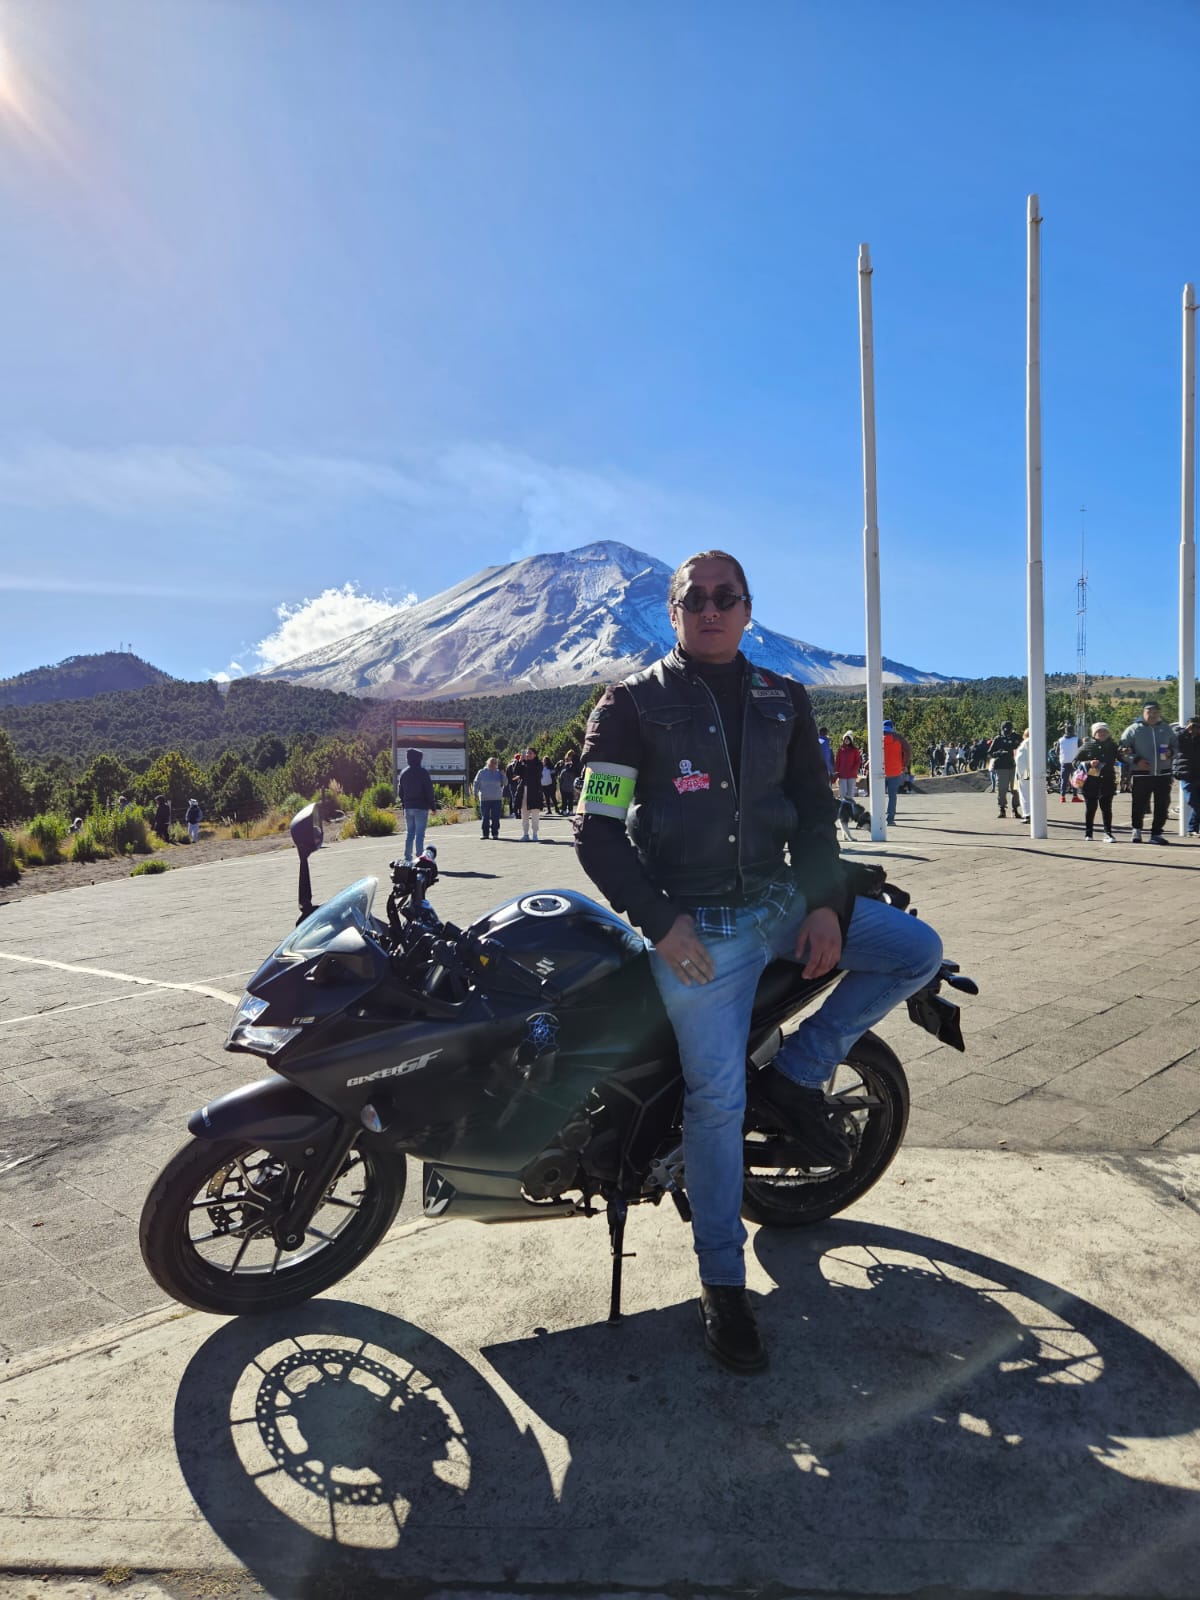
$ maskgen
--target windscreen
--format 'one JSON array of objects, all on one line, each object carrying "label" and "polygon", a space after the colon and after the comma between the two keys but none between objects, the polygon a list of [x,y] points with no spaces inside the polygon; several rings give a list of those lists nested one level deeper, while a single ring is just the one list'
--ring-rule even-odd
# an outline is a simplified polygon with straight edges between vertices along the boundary
[{"label": "windscreen", "polygon": [[350,928],[364,934],[369,931],[371,910],[378,883],[376,877],[366,877],[352,884],[320,906],[294,930],[275,952],[278,958],[309,956],[326,948],[341,934]]}]

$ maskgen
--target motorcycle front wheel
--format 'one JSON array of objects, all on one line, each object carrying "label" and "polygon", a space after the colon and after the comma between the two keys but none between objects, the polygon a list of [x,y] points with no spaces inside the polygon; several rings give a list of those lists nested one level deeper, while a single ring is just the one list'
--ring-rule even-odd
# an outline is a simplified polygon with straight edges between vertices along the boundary
[{"label": "motorcycle front wheel", "polygon": [[300,1249],[286,1253],[277,1249],[270,1230],[296,1177],[285,1161],[247,1142],[194,1140],[177,1152],[156,1180],[142,1210],[139,1241],[144,1261],[155,1281],[175,1300],[204,1311],[236,1315],[264,1313],[296,1305],[325,1290],[357,1267],[388,1231],[403,1199],[406,1171],[404,1160],[352,1149],[315,1211]]},{"label": "motorcycle front wheel", "polygon": [[909,1089],[903,1067],[891,1048],[868,1031],[852,1047],[826,1090],[831,1124],[846,1138],[855,1154],[851,1166],[843,1172],[828,1167],[780,1165],[779,1156],[779,1128],[750,1109],[744,1132],[744,1212],[750,1219],[766,1226],[795,1227],[812,1224],[843,1210],[867,1192],[889,1166],[903,1139],[909,1112]]}]

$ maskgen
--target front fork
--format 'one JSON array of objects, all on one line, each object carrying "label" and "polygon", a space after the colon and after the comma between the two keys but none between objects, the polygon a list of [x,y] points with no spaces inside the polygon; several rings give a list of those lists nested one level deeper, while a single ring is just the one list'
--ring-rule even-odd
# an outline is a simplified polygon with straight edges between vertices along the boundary
[{"label": "front fork", "polygon": [[304,1241],[307,1230],[328,1189],[337,1177],[360,1131],[350,1122],[338,1122],[326,1150],[319,1152],[313,1147],[310,1159],[314,1162],[298,1174],[282,1215],[277,1218],[270,1230],[279,1251],[291,1252],[300,1248]]}]

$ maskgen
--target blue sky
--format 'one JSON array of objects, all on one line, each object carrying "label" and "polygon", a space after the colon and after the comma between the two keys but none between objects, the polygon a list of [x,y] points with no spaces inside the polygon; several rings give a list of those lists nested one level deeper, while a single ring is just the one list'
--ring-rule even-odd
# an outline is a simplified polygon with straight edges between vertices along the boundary
[{"label": "blue sky", "polygon": [[1080,505],[1088,506],[1089,664],[1096,671],[1163,674],[1176,670],[1181,289],[1200,277],[1196,95],[1200,8],[1193,0],[788,0],[345,0],[0,0],[0,542],[0,675],[122,643],[180,677],[252,669],[500,562],[609,536],[673,563],[696,548],[723,543],[744,558],[763,624],[846,652],[863,649],[856,256],[863,239],[874,256],[884,650],[908,664],[969,675],[1022,670],[1024,658],[1024,294],[1026,194],[1040,193],[1043,217],[1047,665],[1074,670]]}]

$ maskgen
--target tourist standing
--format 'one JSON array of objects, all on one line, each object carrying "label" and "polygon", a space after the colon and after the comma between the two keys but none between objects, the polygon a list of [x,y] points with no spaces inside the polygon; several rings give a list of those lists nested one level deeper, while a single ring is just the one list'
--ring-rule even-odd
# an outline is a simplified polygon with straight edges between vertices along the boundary
[{"label": "tourist standing", "polygon": [[1014,754],[1016,791],[1014,798],[1014,816],[1021,820],[1027,820],[1030,814],[1031,741],[1029,728],[1024,728],[1021,741]]},{"label": "tourist standing", "polygon": [[479,803],[483,839],[498,839],[506,777],[500,768],[498,758],[494,756],[488,759],[485,765],[476,773],[473,783],[473,791]]},{"label": "tourist standing", "polygon": [[188,827],[190,843],[194,845],[198,842],[201,823],[203,819],[203,811],[196,797],[191,797],[185,812],[185,821]]},{"label": "tourist standing", "polygon": [[1000,731],[989,743],[989,766],[998,800],[1000,817],[1006,817],[1009,798],[1013,798],[1014,811],[1018,808],[1014,792],[1015,772],[1015,752],[1019,741],[1016,736],[1012,722],[1006,719],[1001,725]]},{"label": "tourist standing", "polygon": [[1080,739],[1076,736],[1072,722],[1068,721],[1062,724],[1060,736],[1054,747],[1059,761],[1059,775],[1060,803],[1066,803],[1069,794],[1074,803],[1079,803],[1081,798],[1078,792],[1073,790],[1070,779],[1078,758],[1077,754],[1080,746]]},{"label": "tourist standing", "polygon": [[1164,831],[1169,810],[1173,763],[1178,750],[1178,738],[1171,726],[1162,720],[1158,702],[1146,702],[1140,721],[1129,725],[1120,735],[1120,744],[1129,751],[1132,765],[1132,843],[1142,843],[1142,827],[1147,811],[1151,811],[1150,842],[1159,845],[1169,844]]},{"label": "tourist standing", "polygon": [[413,747],[406,752],[406,768],[401,772],[398,784],[398,800],[405,813],[406,831],[404,862],[410,864],[423,853],[426,830],[430,813],[437,805],[431,777],[423,767],[423,752]]},{"label": "tourist standing", "polygon": [[883,740],[884,772],[887,801],[886,823],[893,826],[896,821],[896,801],[911,759],[911,751],[907,741],[895,731],[893,721],[887,718],[883,723]]},{"label": "tourist standing", "polygon": [[1178,748],[1173,767],[1174,775],[1181,783],[1186,833],[1191,837],[1200,833],[1200,717],[1194,715],[1186,724],[1176,730]]},{"label": "tourist standing", "polygon": [[1081,790],[1085,807],[1085,839],[1094,839],[1094,820],[1099,807],[1105,842],[1115,843],[1112,819],[1112,806],[1117,784],[1118,747],[1106,722],[1096,722],[1091,727],[1091,737],[1080,745],[1076,753],[1077,762],[1085,768],[1087,775]]},{"label": "tourist standing", "polygon": [[522,826],[519,842],[539,842],[538,831],[542,810],[542,779],[543,765],[541,757],[530,746],[518,764],[519,783],[518,796],[518,805]]},{"label": "tourist standing", "polygon": [[557,770],[557,777],[561,814],[569,814],[574,810],[580,767],[579,758],[576,750],[570,749]]}]

